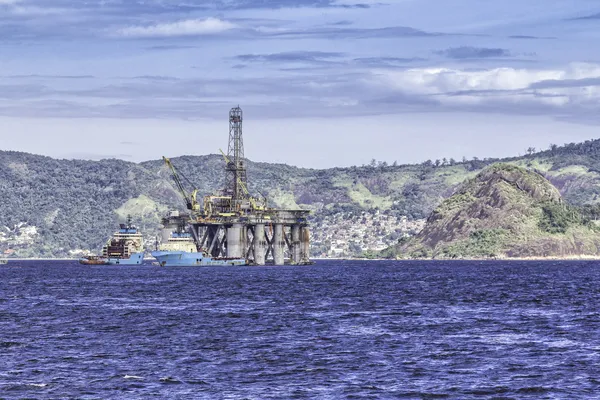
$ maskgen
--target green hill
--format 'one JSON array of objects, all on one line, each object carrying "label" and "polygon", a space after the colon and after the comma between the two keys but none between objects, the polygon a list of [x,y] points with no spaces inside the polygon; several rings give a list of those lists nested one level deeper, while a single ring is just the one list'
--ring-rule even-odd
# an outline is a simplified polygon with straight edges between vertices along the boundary
[{"label": "green hill", "polygon": [[562,257],[585,255],[592,256],[600,255],[600,230],[576,208],[565,203],[557,189],[539,173],[509,164],[496,164],[485,169],[474,178],[465,182],[455,194],[443,202],[429,217],[423,230],[407,243],[398,245],[394,248],[400,257],[417,258]]},{"label": "green hill", "polygon": [[[97,251],[125,214],[132,213],[138,225],[143,228],[148,240],[153,241],[162,214],[169,209],[182,208],[183,204],[160,160],[136,164],[119,160],[86,161],[76,160],[63,160],[17,152],[0,152],[0,252],[13,251],[20,256],[67,256],[78,250]],[[334,252],[338,255],[359,255],[368,250],[377,251],[394,244],[403,236],[416,234],[433,210],[454,193],[462,182],[476,176],[483,168],[500,160],[488,159],[458,161],[451,160],[430,161],[415,165],[394,165],[373,161],[370,165],[320,170],[293,167],[289,165],[248,162],[249,190],[255,193],[259,190],[276,206],[313,209],[313,249],[315,256]],[[600,190],[600,141],[589,141],[584,143],[567,145],[527,156],[501,160],[507,163],[540,172],[556,186],[566,202],[577,206],[598,203]],[[201,195],[211,193],[222,186],[224,175],[222,157],[216,155],[176,157],[171,160],[200,190]]]}]

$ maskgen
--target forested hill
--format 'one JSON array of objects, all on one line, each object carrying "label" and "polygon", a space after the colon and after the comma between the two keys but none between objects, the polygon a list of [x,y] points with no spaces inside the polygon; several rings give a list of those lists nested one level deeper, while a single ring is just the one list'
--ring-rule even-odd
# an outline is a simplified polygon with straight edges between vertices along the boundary
[{"label": "forested hill", "polygon": [[596,257],[600,255],[600,229],[596,220],[598,215],[588,215],[587,208],[581,209],[564,203],[558,190],[546,179],[536,172],[508,164],[497,163],[485,169],[474,178],[463,183],[453,196],[446,200],[430,215],[424,228],[418,235],[391,248],[398,256],[406,258],[469,258],[560,257],[585,256]]},{"label": "forested hill", "polygon": [[[17,152],[0,152],[0,252],[14,256],[70,256],[82,250],[97,251],[127,213],[132,215],[151,243],[157,230],[161,216],[170,209],[181,208],[183,203],[161,161],[151,161],[138,164],[119,160],[86,161],[78,160],[63,160]],[[430,161],[416,165],[389,165],[375,161],[366,166],[320,170],[299,168],[286,165],[248,162],[249,189],[254,192],[260,190],[275,206],[308,208],[313,210],[313,250],[315,254],[357,255],[368,250],[378,250],[396,242],[401,235],[417,233],[426,217],[467,178],[472,178],[486,166],[500,160],[492,159],[458,161],[450,160]],[[502,161],[539,171],[558,188],[566,201],[576,205],[596,203],[600,192],[600,140],[554,147],[549,150]],[[212,193],[223,185],[224,165],[221,155],[203,156],[184,156],[171,159],[176,167],[199,188],[201,195]]]}]

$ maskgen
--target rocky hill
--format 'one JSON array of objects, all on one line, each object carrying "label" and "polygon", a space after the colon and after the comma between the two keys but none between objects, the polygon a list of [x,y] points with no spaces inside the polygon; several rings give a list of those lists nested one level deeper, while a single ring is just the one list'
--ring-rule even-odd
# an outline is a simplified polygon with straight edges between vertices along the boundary
[{"label": "rocky hill", "polygon": [[509,164],[496,164],[485,169],[475,177],[465,182],[456,193],[434,210],[422,231],[406,243],[396,246],[396,251],[401,257],[416,258],[562,257],[585,255],[594,256],[600,255],[600,229],[578,209],[565,203],[558,189],[539,173]]},{"label": "rocky hill", "polygon": [[[76,255],[87,250],[97,251],[118,223],[130,212],[152,242],[162,214],[169,210],[183,207],[183,203],[161,161],[157,160],[137,164],[120,160],[85,161],[79,160],[60,160],[25,153],[0,151],[0,253],[21,256],[63,256]],[[492,159],[454,160],[431,160],[415,165],[391,165],[373,160],[369,165],[321,170],[299,168],[286,165],[248,162],[249,190],[255,193],[260,190],[275,206],[307,208],[313,210],[313,255],[349,256],[378,251],[397,243],[402,237],[419,232],[428,216],[466,180],[475,177],[483,168],[499,160]],[[600,141],[589,141],[584,143],[552,146],[549,150],[500,161],[540,172],[556,186],[567,203],[577,205],[598,203],[600,190]],[[215,155],[178,157],[171,160],[200,190],[201,195],[212,193],[223,185],[223,157]]]}]

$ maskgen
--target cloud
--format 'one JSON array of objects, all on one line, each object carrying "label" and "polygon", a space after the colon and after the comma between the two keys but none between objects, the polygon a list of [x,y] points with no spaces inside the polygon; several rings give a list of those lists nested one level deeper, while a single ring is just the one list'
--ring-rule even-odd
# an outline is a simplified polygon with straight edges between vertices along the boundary
[{"label": "cloud", "polygon": [[333,22],[328,25],[337,26],[349,26],[355,24],[351,21],[347,20],[342,20],[334,22]]},{"label": "cloud", "polygon": [[7,78],[16,79],[31,79],[35,78],[46,79],[63,79],[67,80],[76,79],[92,79],[95,77],[92,75],[52,75],[32,74],[27,75],[11,75]]},{"label": "cloud", "polygon": [[218,9],[225,10],[236,9],[234,10],[245,9],[270,9],[293,8],[333,8],[356,9],[366,9],[378,3],[370,0],[359,2],[344,0],[263,0],[259,1],[255,0],[236,0],[234,1],[210,1]]},{"label": "cloud", "polygon": [[[429,6],[416,2],[397,1],[380,7],[376,0],[189,0],[107,0],[103,2],[66,0],[24,0],[18,2],[2,0],[0,37],[16,39],[1,46],[11,57],[1,63],[4,77],[0,77],[0,106],[2,115],[39,115],[186,118],[219,115],[221,107],[239,103],[262,117],[275,114],[283,117],[293,115],[314,116],[392,113],[456,109],[476,111],[492,108],[513,113],[531,110],[569,114],[589,105],[599,104],[595,73],[565,64],[574,59],[597,60],[586,50],[592,41],[566,21],[559,27],[540,24],[532,27],[528,19],[548,20],[548,16],[524,12],[545,6],[512,7],[505,3],[493,12],[473,0],[466,0],[473,11],[455,20],[445,6],[441,19],[431,20],[427,13]],[[60,15],[13,15],[7,9],[33,6],[72,10]],[[535,50],[544,55],[533,64],[519,60]],[[556,34],[562,39],[550,42],[528,40]],[[510,19],[518,14],[526,16],[517,23]],[[581,16],[580,9],[565,12]],[[475,33],[472,38],[460,32]]]},{"label": "cloud", "polygon": [[[378,68],[368,64],[358,69],[323,69],[284,75],[275,71],[260,77],[233,76],[226,78],[177,78],[166,76],[138,76],[130,78],[114,78],[109,85],[104,78],[77,88],[65,89],[58,80],[48,80],[42,86],[23,79],[21,84],[2,85],[0,92],[0,115],[83,117],[157,118],[188,119],[218,116],[224,106],[241,103],[259,117],[299,117],[365,115],[378,115],[384,113],[422,112],[452,110],[480,112],[496,111],[510,114],[583,115],[600,106],[600,64],[573,64],[558,68],[491,68],[469,69],[384,66],[386,62],[397,62],[403,59],[381,57],[369,61]],[[345,57],[345,53],[327,52],[286,52],[261,55],[241,55],[253,60],[296,60]]]},{"label": "cloud", "polygon": [[426,59],[417,57],[410,58],[388,57],[366,57],[362,58],[355,58],[353,61],[358,64],[373,67],[399,67],[403,66],[408,63],[421,62],[426,61]]},{"label": "cloud", "polygon": [[36,1],[18,0],[0,0],[0,12],[4,11],[3,18],[10,21],[11,17],[22,20],[30,18],[42,17],[65,14],[69,13],[75,10],[74,8],[60,6],[61,4],[53,1],[36,4]]},{"label": "cloud", "polygon": [[143,75],[141,76],[136,76],[130,79],[138,80],[137,79],[143,80],[158,81],[178,81],[181,79],[175,77],[160,75]]},{"label": "cloud", "polygon": [[[238,76],[222,79],[212,78],[182,79],[153,79],[141,78],[119,79],[108,85],[104,79],[100,79],[93,86],[65,89],[58,85],[53,87],[33,87],[28,90],[22,90],[26,85],[19,85],[0,91],[5,97],[5,101],[0,95],[0,115],[39,117],[49,116],[60,117],[95,117],[191,119],[221,116],[223,108],[238,103],[264,117],[345,115],[348,108],[356,108],[360,101],[358,94],[364,95],[369,92],[369,87],[363,87],[365,74],[347,74],[339,71],[335,74],[310,75],[296,74],[283,78],[279,76],[248,79]],[[355,111],[361,113],[369,113],[367,109]]]},{"label": "cloud", "polygon": [[66,14],[72,12],[73,10],[66,8],[49,7],[31,6],[16,6],[9,9],[10,13],[16,16],[25,17],[34,17],[39,16],[41,17],[46,16]]},{"label": "cloud", "polygon": [[216,34],[234,29],[238,26],[230,22],[215,18],[207,18],[205,19],[190,19],[167,23],[163,23],[147,26],[132,26],[118,30],[118,35],[125,37],[160,37],[183,36],[194,36]]},{"label": "cloud", "polygon": [[504,57],[510,56],[510,52],[508,50],[500,48],[488,48],[465,46],[461,46],[440,51],[436,51],[435,53],[452,59],[476,59],[481,58]]},{"label": "cloud", "polygon": [[580,79],[570,79],[558,80],[560,79],[545,80],[532,83],[529,87],[531,89],[548,89],[571,88],[580,88],[589,87],[600,86],[600,76],[596,77],[592,77]]},{"label": "cloud", "polygon": [[153,46],[150,46],[146,48],[147,50],[158,51],[182,50],[192,49],[197,48],[197,46],[187,45],[157,45]]},{"label": "cloud", "polygon": [[562,69],[528,69],[500,68],[476,70],[465,70],[442,68],[433,68],[413,69],[402,71],[381,71],[373,76],[383,85],[394,88],[401,93],[435,99],[442,106],[449,106],[454,109],[483,110],[492,109],[514,113],[534,112],[549,113],[556,111],[563,113],[576,113],[588,107],[597,108],[600,104],[600,65],[592,64],[572,64]]},{"label": "cloud", "polygon": [[444,68],[419,68],[402,71],[382,71],[380,77],[387,83],[409,92],[434,95],[439,94],[471,90],[513,90],[526,89],[532,84],[539,81],[564,79],[565,71],[559,70],[537,70],[506,68],[501,68],[474,70],[467,70]]},{"label": "cloud", "polygon": [[507,38],[513,39],[532,40],[542,40],[557,39],[556,37],[542,36],[522,35],[511,35]]},{"label": "cloud", "polygon": [[[334,52],[312,51],[295,51],[291,52],[286,52],[267,54],[242,54],[235,57],[235,60],[245,63],[256,63],[256,62],[280,64],[309,64],[313,66],[309,67],[287,67],[279,70],[292,71],[304,71],[317,70],[323,67],[345,66],[349,71],[353,68],[360,68],[362,69],[375,67],[379,68],[383,67],[398,68],[403,67],[407,64],[426,60],[422,58],[376,57],[368,57],[348,59],[348,53]],[[236,64],[238,69],[247,66]]]},{"label": "cloud", "polygon": [[[175,37],[213,36],[236,30],[235,39],[249,40],[270,39],[357,39],[446,36],[444,33],[430,32],[405,26],[387,26],[376,23],[369,27],[350,26],[359,20],[341,18],[353,17],[381,3],[369,1],[362,2],[325,0],[217,0],[181,2],[170,0],[133,1],[113,0],[99,2],[64,0],[50,0],[43,2],[36,0],[1,0],[6,6],[0,6],[3,22],[0,26],[0,34],[2,38],[30,42],[36,41],[45,42],[55,39],[102,39],[108,35],[114,39],[127,39],[136,38],[155,39]],[[306,17],[319,10],[330,7],[332,24]],[[153,43],[153,50],[169,50],[169,44]],[[226,19],[221,15],[232,10],[232,16]],[[339,8],[351,8],[357,11],[335,10]],[[267,10],[266,14],[256,10]],[[233,34],[225,36],[233,39]]]},{"label": "cloud", "polygon": [[308,38],[315,37],[330,39],[357,39],[380,38],[418,37],[427,37],[444,36],[447,34],[441,33],[428,32],[413,28],[404,26],[390,26],[392,27],[372,28],[334,28],[330,27],[318,28],[309,28],[301,30],[285,30],[277,29],[259,32],[265,36],[278,37]]},{"label": "cloud", "polygon": [[2,84],[0,81],[0,99],[17,100],[36,98],[42,97],[50,90],[44,85],[34,83],[12,84]]},{"label": "cloud", "polygon": [[236,56],[236,59],[245,62],[271,62],[275,63],[298,62],[316,62],[327,61],[333,59],[338,59],[344,57],[345,53],[333,52],[311,51],[293,51],[289,52],[285,52],[269,54],[243,54]]},{"label": "cloud", "polygon": [[332,0],[332,4],[336,6],[350,6],[354,8],[370,8],[376,6],[384,6],[388,4],[379,0],[364,0],[359,3],[352,0]]},{"label": "cloud", "polygon": [[595,20],[600,19],[600,13],[594,13],[596,14],[592,14],[579,17],[571,18],[570,20],[574,21],[579,20]]}]

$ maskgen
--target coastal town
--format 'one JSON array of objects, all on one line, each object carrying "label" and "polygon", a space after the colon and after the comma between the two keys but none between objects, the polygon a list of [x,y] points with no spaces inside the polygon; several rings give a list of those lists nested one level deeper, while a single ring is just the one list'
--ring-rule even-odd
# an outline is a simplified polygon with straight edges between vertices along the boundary
[{"label": "coastal town", "polygon": [[395,216],[386,211],[382,212],[376,209],[371,209],[366,211],[339,213],[324,217],[314,222],[312,226],[312,256],[322,258],[347,258],[362,257],[385,249],[397,243],[401,238],[413,236],[422,230],[425,224],[425,219],[409,221],[406,216]]}]

